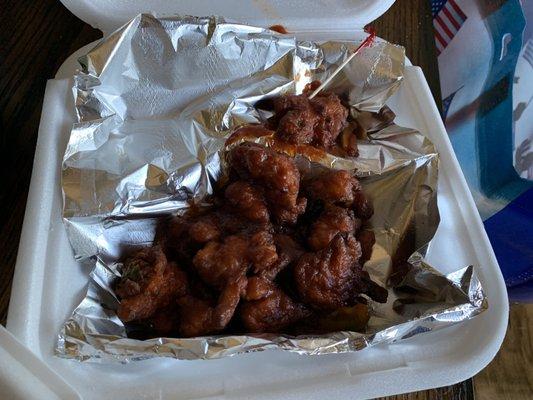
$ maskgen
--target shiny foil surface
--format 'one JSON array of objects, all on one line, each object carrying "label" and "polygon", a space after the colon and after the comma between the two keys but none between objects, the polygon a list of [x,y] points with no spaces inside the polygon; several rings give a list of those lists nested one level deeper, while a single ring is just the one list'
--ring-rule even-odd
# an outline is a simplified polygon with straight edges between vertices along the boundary
[{"label": "shiny foil surface", "polygon": [[[445,277],[424,261],[425,250],[439,223],[437,201],[438,155],[432,143],[420,132],[381,121],[377,113],[402,82],[405,57],[403,48],[380,40],[356,56],[331,82],[326,89],[348,97],[352,114],[367,131],[367,139],[359,141],[359,158],[343,158],[329,154],[310,159],[304,154],[293,154],[303,169],[329,168],[354,170],[376,210],[369,224],[377,237],[370,260],[364,266],[373,280],[390,291],[387,304],[370,303],[371,317],[365,332],[336,332],[325,335],[293,336],[273,334],[139,340],[127,338],[125,327],[115,314],[119,302],[112,288],[120,275],[120,259],[126,250],[152,244],[158,219],[185,212],[191,202],[200,203],[225,171],[226,140],[235,128],[246,123],[262,122],[272,114],[254,106],[259,100],[284,93],[301,93],[307,83],[316,80],[324,81],[357,47],[358,42],[306,42],[265,29],[226,22],[220,18],[172,17],[157,18],[143,13],[105,39],[79,60],[82,68],[74,78],[74,94],[78,122],[73,126],[62,164],[63,218],[76,259],[94,264],[85,297],[61,330],[55,354],[84,361],[129,361],[157,357],[172,357],[182,359],[209,359],[268,349],[282,349],[304,354],[321,354],[354,351],[380,343],[389,343],[470,319],[487,308],[487,300],[471,265]],[[269,138],[252,138],[270,146]]]}]

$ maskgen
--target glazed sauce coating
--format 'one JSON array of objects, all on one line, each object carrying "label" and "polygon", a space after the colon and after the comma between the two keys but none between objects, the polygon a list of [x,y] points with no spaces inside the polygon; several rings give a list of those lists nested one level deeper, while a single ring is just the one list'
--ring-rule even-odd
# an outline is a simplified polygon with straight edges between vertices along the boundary
[{"label": "glazed sauce coating", "polygon": [[286,28],[283,25],[277,24],[269,27],[269,29],[278,33],[283,34],[288,34],[288,32]]},{"label": "glazed sauce coating", "polygon": [[[373,214],[373,209],[358,180],[349,170],[326,170],[305,180],[292,155],[303,154],[318,157],[346,138],[341,133],[348,125],[348,111],[336,94],[323,93],[310,100],[305,95],[286,95],[273,100],[274,117],[265,125],[249,125],[237,129],[227,142],[228,178],[210,199],[211,207],[205,210],[192,210],[183,216],[174,217],[159,229],[155,245],[141,250],[124,260],[121,278],[114,289],[121,302],[117,312],[123,322],[145,324],[151,335],[176,335],[190,337],[226,333],[300,332],[312,322],[320,332],[331,326],[348,329],[355,324],[347,319],[332,322],[332,315],[350,315],[360,322],[367,316],[366,302],[361,302],[361,294],[382,302],[386,300],[386,290],[370,280],[362,265],[370,258],[375,239],[373,232],[362,228]],[[267,138],[269,146],[248,142],[253,138]],[[361,314],[360,318],[353,315],[354,310]],[[348,142],[356,143],[356,136]]]}]

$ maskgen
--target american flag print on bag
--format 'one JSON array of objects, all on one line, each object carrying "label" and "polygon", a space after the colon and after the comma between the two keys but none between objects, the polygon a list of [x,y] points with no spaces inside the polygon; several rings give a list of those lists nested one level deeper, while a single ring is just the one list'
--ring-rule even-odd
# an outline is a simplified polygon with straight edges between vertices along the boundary
[{"label": "american flag print on bag", "polygon": [[434,25],[437,50],[439,55],[448,46],[459,31],[464,23],[467,19],[466,15],[455,0],[432,0],[433,25]]}]

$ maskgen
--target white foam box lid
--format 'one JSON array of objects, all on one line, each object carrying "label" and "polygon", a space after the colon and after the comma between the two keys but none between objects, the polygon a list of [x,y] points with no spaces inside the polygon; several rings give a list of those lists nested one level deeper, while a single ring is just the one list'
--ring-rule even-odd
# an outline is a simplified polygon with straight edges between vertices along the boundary
[{"label": "white foam box lid", "polygon": [[[207,361],[183,361],[161,358],[127,364],[101,364],[85,363],[57,358],[53,352],[58,331],[85,293],[89,272],[74,260],[61,219],[62,198],[60,184],[61,161],[74,118],[71,78],[77,68],[76,59],[90,48],[90,44],[72,55],[47,84],[39,130],[31,183],[15,272],[7,325],[9,332],[0,327],[0,394],[11,399],[132,399],[161,398],[184,399],[277,399],[370,398],[414,391],[453,384],[473,376],[488,364],[498,351],[505,335],[508,318],[508,300],[503,278],[428,86],[420,68],[408,64],[400,90],[387,103],[397,114],[397,124],[419,129],[434,142],[441,157],[438,194],[441,222],[429,249],[427,260],[446,274],[470,264],[475,265],[489,300],[489,309],[474,319],[439,331],[419,335],[392,345],[383,345],[353,353],[318,356],[304,356],[276,350]],[[395,0],[342,0],[328,1],[280,0],[243,2],[236,0],[215,1],[199,0],[181,2],[157,0],[61,0],[71,11],[107,34],[140,12],[220,15],[243,22],[261,25],[282,24],[300,37],[315,40],[360,38],[363,33],[359,29],[385,12]]]}]

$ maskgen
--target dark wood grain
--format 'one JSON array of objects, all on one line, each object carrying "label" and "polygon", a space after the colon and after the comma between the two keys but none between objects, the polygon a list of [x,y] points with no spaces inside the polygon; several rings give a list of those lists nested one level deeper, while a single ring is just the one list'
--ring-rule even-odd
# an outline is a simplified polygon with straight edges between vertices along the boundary
[{"label": "dark wood grain", "polygon": [[388,12],[372,24],[376,29],[379,36],[393,43],[399,44],[405,47],[407,56],[413,64],[421,67],[423,71],[439,108],[441,107],[441,100],[438,67],[436,49],[433,32],[433,27],[431,9],[429,0],[397,0]]},{"label": "dark wood grain", "polygon": [[515,304],[511,306],[509,324],[506,337],[500,351],[491,364],[477,375],[474,380],[475,393],[478,399],[487,400],[528,400],[533,399],[533,304]]},{"label": "dark wood grain", "polygon": [[[11,285],[30,179],[40,116],[46,80],[52,78],[63,61],[76,50],[100,37],[100,33],[75,17],[56,0],[24,1],[0,0],[0,123],[2,156],[0,177],[0,267],[0,323],[5,324]],[[432,33],[432,22],[428,0],[398,0],[391,10],[374,24],[380,36],[405,46],[409,57],[414,64],[422,67],[432,91],[440,107],[440,93],[435,49]],[[394,397],[389,399],[473,399],[472,380],[463,383],[445,388]]]},{"label": "dark wood grain", "polygon": [[44,91],[47,79],[53,78],[56,71],[63,61],[77,49],[99,37],[99,32],[91,28],[75,17],[56,0],[26,1],[3,1],[0,4],[0,121],[2,157],[1,156],[0,230],[0,322],[5,324],[10,293],[11,282],[15,263],[30,179]]}]

